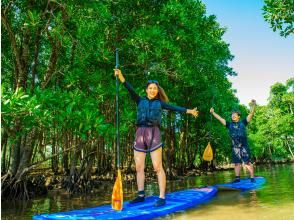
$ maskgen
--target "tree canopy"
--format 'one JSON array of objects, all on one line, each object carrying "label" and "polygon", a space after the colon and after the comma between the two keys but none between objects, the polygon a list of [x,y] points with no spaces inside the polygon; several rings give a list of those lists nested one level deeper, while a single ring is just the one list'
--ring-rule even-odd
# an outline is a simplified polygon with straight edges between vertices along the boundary
[{"label": "tree canopy", "polygon": [[294,34],[294,1],[292,0],[264,0],[265,4],[263,8],[263,15],[265,20],[270,24],[273,31],[279,31],[281,36],[287,37],[288,35],[293,34]]}]

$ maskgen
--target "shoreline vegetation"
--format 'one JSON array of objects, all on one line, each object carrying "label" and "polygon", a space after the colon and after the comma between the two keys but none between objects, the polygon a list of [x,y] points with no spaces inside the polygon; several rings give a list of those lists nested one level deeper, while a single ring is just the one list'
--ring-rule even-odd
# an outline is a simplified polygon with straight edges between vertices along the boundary
[{"label": "shoreline vegetation", "polygon": [[[32,172],[26,176],[27,180],[27,189],[31,199],[46,195],[52,191],[59,191],[68,195],[73,194],[89,194],[94,193],[98,190],[100,185],[109,184],[113,185],[115,178],[115,171],[110,171],[102,175],[98,176],[93,173],[89,179],[86,184],[80,181],[80,188],[73,191],[68,190],[65,184],[68,181],[66,173],[59,172],[56,174],[50,171],[50,168],[46,168],[44,169],[37,169]],[[167,170],[167,180],[182,180],[188,177],[194,177],[204,175],[209,175],[215,172],[219,172],[234,169],[234,164],[226,164],[228,165],[216,166],[217,167],[207,166],[206,168],[198,169],[194,168],[185,172],[184,175],[179,176],[175,170],[172,171],[172,176],[169,170]],[[264,161],[254,162],[254,166],[263,165],[289,164],[294,163],[294,159],[290,160]],[[136,181],[135,177],[135,171],[126,173],[122,169],[122,176],[124,184],[133,183]],[[147,167],[146,177],[146,181],[156,181],[157,178],[155,174],[152,169]],[[9,200],[9,198],[5,198],[5,200]],[[2,200],[4,200],[2,195]]]}]

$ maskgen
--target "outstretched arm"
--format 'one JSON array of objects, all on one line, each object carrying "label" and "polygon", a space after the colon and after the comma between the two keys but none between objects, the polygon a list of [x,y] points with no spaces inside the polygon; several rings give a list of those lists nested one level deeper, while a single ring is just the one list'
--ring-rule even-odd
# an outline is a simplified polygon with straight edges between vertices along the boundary
[{"label": "outstretched arm", "polygon": [[138,105],[139,99],[140,101],[140,96],[138,95],[130,84],[130,83],[127,82],[124,77],[123,74],[122,74],[120,69],[114,69],[114,75],[119,78],[120,82],[123,83],[123,84],[125,87],[129,92],[133,100],[135,100]]},{"label": "outstretched arm", "polygon": [[247,117],[247,122],[250,122],[252,119],[254,115],[256,107],[256,102],[257,101],[253,100],[249,103],[250,108],[250,112],[248,116]]},{"label": "outstretched arm", "polygon": [[198,112],[197,108],[191,109],[187,109],[183,107],[176,106],[168,104],[167,103],[162,101],[161,104],[163,109],[175,111],[183,113],[192,114],[195,118],[197,117],[199,112]]},{"label": "outstretched arm", "polygon": [[211,108],[210,111],[211,114],[225,126],[226,126],[226,122],[225,119],[222,118],[222,117],[215,113],[213,108]]}]

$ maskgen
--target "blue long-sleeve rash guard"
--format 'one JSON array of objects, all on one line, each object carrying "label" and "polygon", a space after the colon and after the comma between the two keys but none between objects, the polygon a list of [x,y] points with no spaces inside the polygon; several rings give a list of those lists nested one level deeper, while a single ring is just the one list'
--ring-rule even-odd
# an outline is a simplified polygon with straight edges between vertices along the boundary
[{"label": "blue long-sleeve rash guard", "polygon": [[170,110],[175,111],[182,113],[186,113],[187,112],[187,108],[176,106],[170,105],[164,102],[159,99],[148,99],[148,97],[142,97],[137,94],[129,82],[125,81],[123,84],[125,87],[129,92],[132,98],[137,104],[138,109],[137,112],[137,123],[136,121],[137,126],[142,127],[151,127],[156,126],[160,127],[161,123],[162,113],[162,109]]}]

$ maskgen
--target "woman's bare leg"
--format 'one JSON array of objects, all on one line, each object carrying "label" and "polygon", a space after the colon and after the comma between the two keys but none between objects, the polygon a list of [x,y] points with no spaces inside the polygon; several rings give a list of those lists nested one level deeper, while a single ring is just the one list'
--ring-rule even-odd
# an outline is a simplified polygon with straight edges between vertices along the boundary
[{"label": "woman's bare leg", "polygon": [[151,157],[153,165],[153,167],[157,175],[158,179],[159,188],[160,192],[159,198],[165,199],[166,181],[166,177],[165,172],[162,165],[162,148],[160,148],[152,152],[151,153]]},{"label": "woman's bare leg", "polygon": [[145,173],[144,174],[145,163],[146,153],[142,152],[139,152],[134,150],[134,157],[136,169],[136,177],[137,181],[138,191],[143,191],[144,189]]}]

